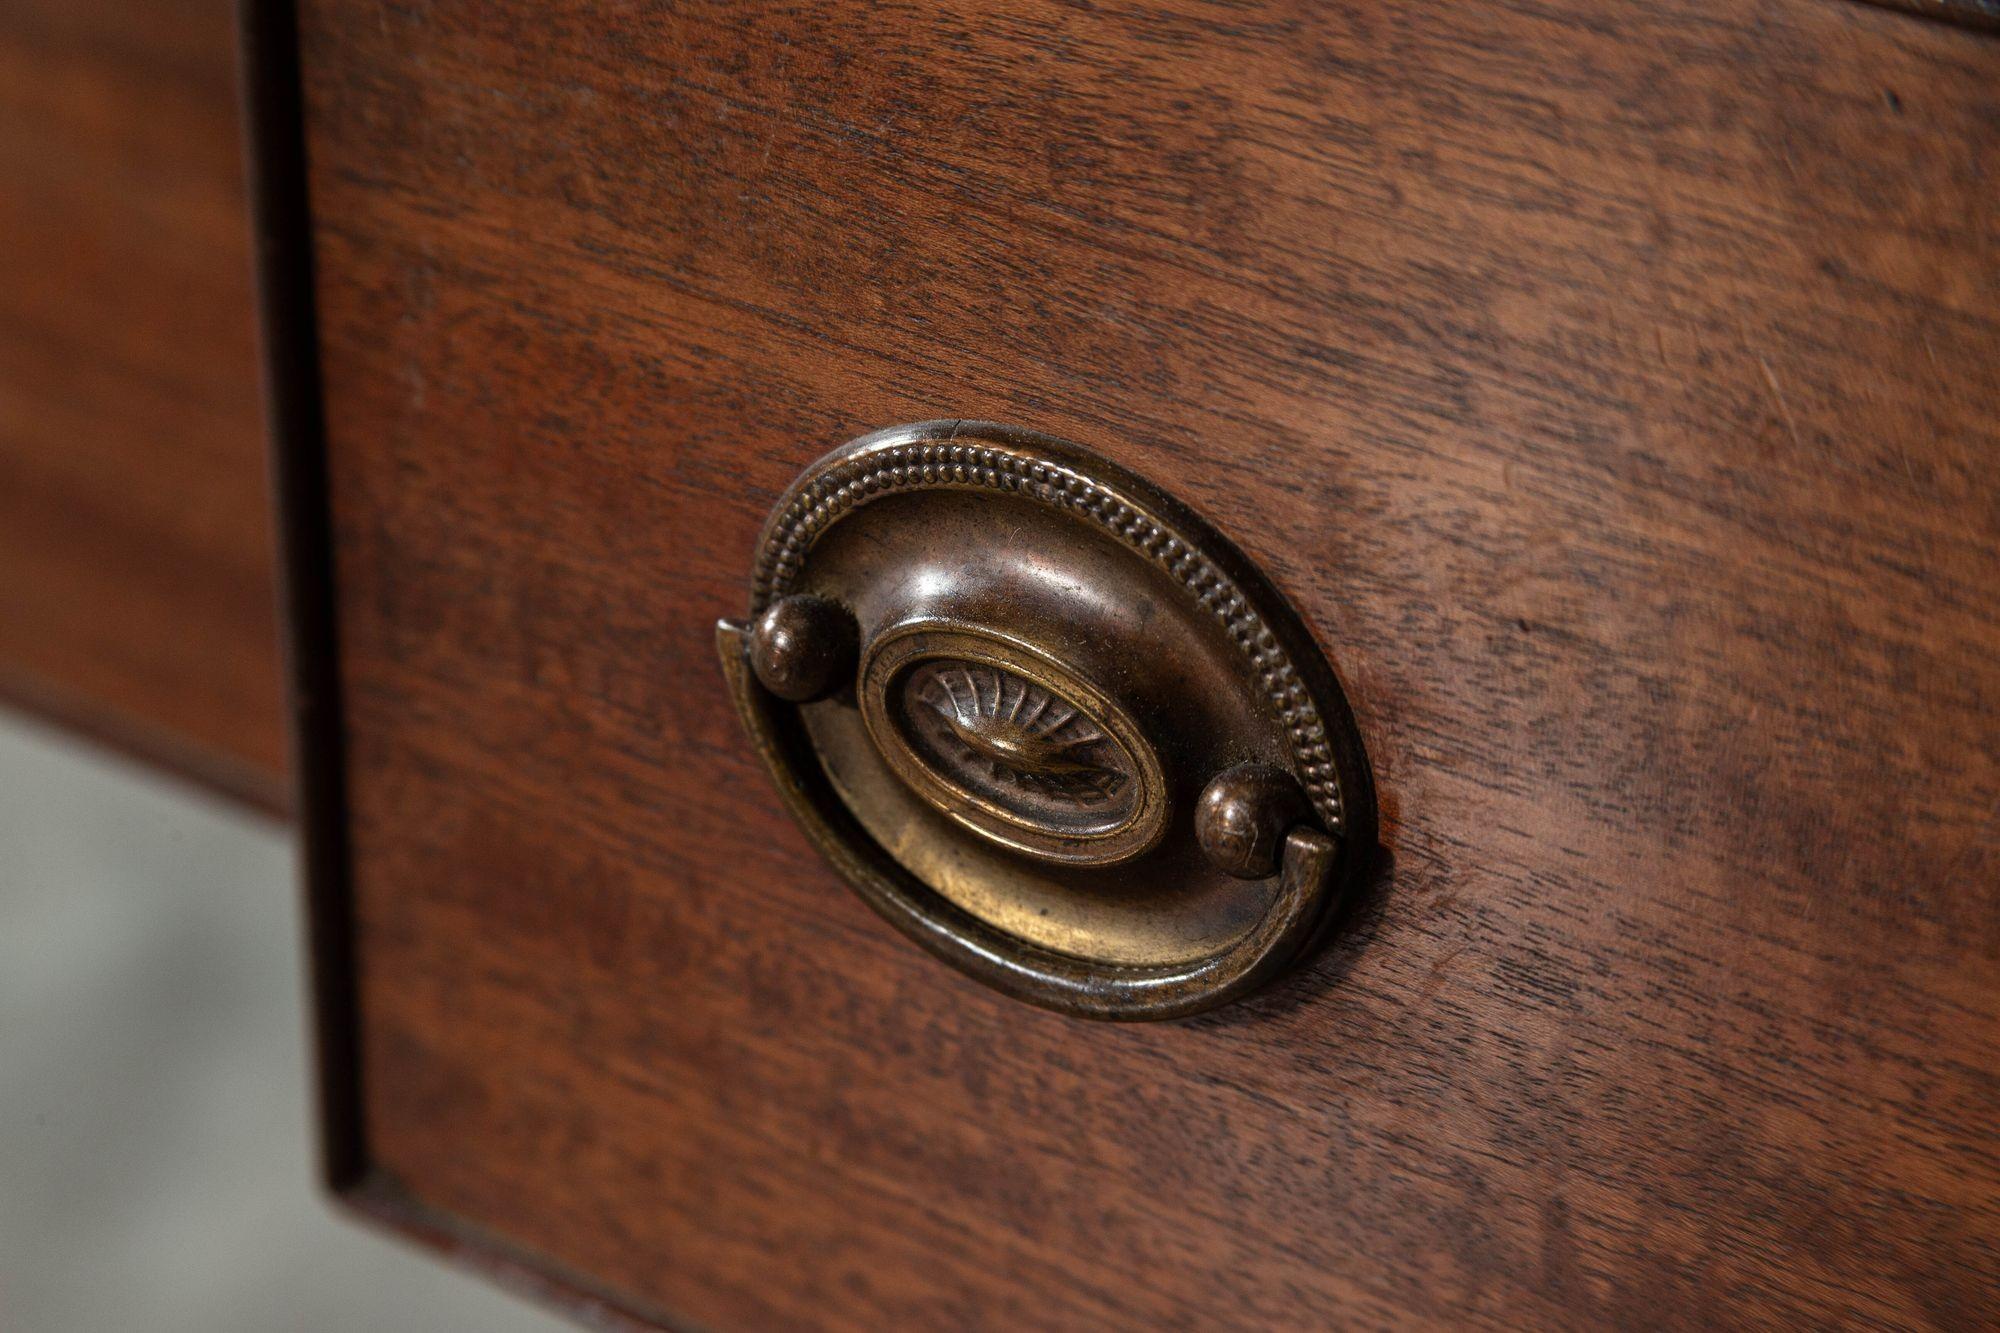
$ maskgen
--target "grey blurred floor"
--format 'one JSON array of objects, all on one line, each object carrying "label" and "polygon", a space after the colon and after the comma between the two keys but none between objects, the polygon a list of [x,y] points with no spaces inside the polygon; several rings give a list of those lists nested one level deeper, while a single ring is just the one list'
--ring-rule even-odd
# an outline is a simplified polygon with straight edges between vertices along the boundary
[{"label": "grey blurred floor", "polygon": [[0,1328],[9,1333],[223,1333],[277,1330],[554,1330],[566,1326],[505,1294],[336,1217],[313,1187],[298,909],[290,840],[281,827],[0,711]]}]

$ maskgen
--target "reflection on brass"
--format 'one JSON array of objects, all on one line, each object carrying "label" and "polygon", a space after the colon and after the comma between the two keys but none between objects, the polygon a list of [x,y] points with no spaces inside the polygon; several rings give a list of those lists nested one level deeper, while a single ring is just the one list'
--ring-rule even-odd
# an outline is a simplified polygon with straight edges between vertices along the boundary
[{"label": "reflection on brass", "polygon": [[912,939],[977,978],[1036,1004],[1099,1018],[1159,1018],[1194,1012],[1247,992],[1298,959],[1330,918],[1341,887],[1373,846],[1373,808],[1365,765],[1347,710],[1323,657],[1280,596],[1231,545],[1159,490],[1092,453],[1042,435],[980,423],[945,421],[889,430],[840,448],[809,467],[777,506],[758,545],[749,624],[723,621],[717,642],[738,711],[794,817],[858,893]]}]

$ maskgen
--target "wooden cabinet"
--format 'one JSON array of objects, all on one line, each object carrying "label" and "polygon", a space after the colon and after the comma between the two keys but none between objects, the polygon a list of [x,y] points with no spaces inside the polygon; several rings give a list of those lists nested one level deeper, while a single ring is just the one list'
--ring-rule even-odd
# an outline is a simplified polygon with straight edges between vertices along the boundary
[{"label": "wooden cabinet", "polygon": [[274,810],[288,805],[273,540],[259,401],[248,209],[243,186],[234,22],[227,0],[21,0],[0,10],[0,700],[46,712],[143,756]]},{"label": "wooden cabinet", "polygon": [[[293,410],[286,444],[304,661],[331,1175],[352,1201],[611,1320],[726,1328],[1978,1325],[2000,1318],[2000,724],[2000,207],[2000,44],[1986,34],[1837,0],[1501,3],[791,4],[303,4],[297,30],[304,172],[281,132],[266,147],[276,222],[307,205],[315,307],[279,304]],[[715,619],[742,611],[759,524],[802,466],[866,429],[937,417],[996,419],[1073,438],[1171,488],[1230,533],[1294,603],[1341,673],[1379,787],[1381,864],[1343,930],[1301,970],[1241,1004],[1173,1024],[1105,1026],[1029,1009],[938,966],[870,915],[795,830],[740,731],[715,662]],[[267,48],[267,96],[287,89],[283,22]]]}]

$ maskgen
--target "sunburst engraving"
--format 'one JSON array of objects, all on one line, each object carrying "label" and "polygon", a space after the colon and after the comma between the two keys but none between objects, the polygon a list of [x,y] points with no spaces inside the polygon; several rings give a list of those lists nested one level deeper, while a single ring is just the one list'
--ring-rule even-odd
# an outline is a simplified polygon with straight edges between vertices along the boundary
[{"label": "sunburst engraving", "polygon": [[990,780],[1081,805],[1097,805],[1112,800],[1131,777],[1117,762],[1116,746],[1099,726],[1074,705],[1040,685],[990,665],[946,660],[919,668],[910,685],[914,698],[936,712],[960,745],[960,759],[983,770]]},{"label": "sunburst engraving", "polygon": [[905,786],[940,814],[1008,849],[1076,865],[1107,865],[1134,858],[1155,846],[1166,830],[1170,801],[1160,757],[1126,707],[1098,684],[1070,671],[1035,647],[979,627],[914,619],[878,635],[864,647],[855,695],[876,751]]},{"label": "sunburst engraving", "polygon": [[1137,782],[1135,760],[1101,720],[1049,686],[993,663],[952,657],[924,659],[903,675],[898,690],[902,729],[916,758],[940,779],[1019,824],[1054,834],[1087,836],[1123,826],[1134,815]]}]

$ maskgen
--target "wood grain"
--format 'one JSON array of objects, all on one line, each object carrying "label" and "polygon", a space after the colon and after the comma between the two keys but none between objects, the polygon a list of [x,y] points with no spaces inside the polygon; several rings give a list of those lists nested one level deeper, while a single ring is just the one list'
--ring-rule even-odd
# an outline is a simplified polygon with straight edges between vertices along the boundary
[{"label": "wood grain", "polygon": [[249,227],[241,171],[232,9],[227,0],[20,0],[0,10],[0,529],[0,697],[41,710],[271,808],[283,807],[287,787],[271,537],[250,288]]},{"label": "wood grain", "polygon": [[[361,1048],[363,1192],[649,1321],[729,1328],[1976,1325],[2000,1321],[2000,479],[1994,406],[2000,387],[2000,43],[1838,0],[1395,3],[779,3],[382,5],[306,0],[302,23],[346,722]],[[707,638],[716,615],[739,612],[758,523],[793,474],[827,447],[882,424],[955,415],[1011,421],[1085,442],[1181,493],[1241,544],[1296,601],[1345,677],[1383,798],[1384,873],[1344,934],[1303,973],[1249,1003],[1185,1024],[1113,1029],[1036,1012],[979,989],[902,943],[811,857],[736,732]]]}]

